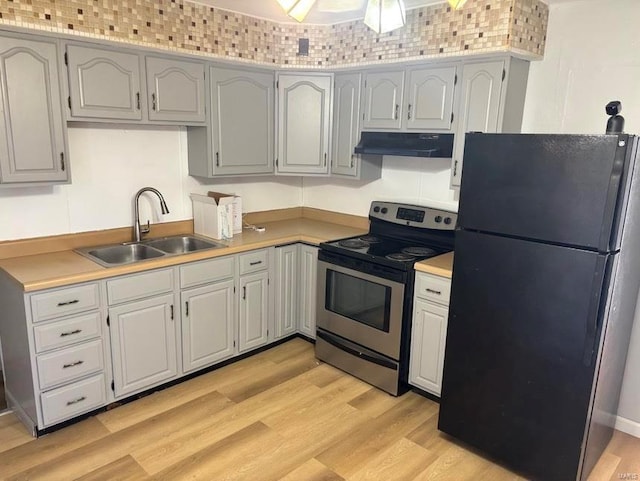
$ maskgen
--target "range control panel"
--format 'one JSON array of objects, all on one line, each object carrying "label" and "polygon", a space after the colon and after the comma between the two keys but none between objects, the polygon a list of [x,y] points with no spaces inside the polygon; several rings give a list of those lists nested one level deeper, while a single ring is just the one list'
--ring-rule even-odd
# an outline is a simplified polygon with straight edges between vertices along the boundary
[{"label": "range control panel", "polygon": [[457,213],[420,206],[388,202],[373,201],[370,208],[369,217],[383,220],[388,222],[415,227],[442,230],[454,230],[457,222]]}]

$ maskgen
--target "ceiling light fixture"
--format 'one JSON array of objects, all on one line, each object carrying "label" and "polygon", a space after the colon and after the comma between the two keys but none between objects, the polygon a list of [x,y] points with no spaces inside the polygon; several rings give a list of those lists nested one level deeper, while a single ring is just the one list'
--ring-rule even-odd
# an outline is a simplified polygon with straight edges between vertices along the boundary
[{"label": "ceiling light fixture", "polygon": [[309,12],[317,0],[277,0],[277,1],[287,14],[299,22],[302,22]]},{"label": "ceiling light fixture", "polygon": [[403,0],[368,0],[364,22],[367,26],[379,34],[389,32],[405,25],[406,19],[406,15],[405,6]]},{"label": "ceiling light fixture", "polygon": [[457,10],[463,7],[467,0],[448,0],[449,5],[454,9]]}]

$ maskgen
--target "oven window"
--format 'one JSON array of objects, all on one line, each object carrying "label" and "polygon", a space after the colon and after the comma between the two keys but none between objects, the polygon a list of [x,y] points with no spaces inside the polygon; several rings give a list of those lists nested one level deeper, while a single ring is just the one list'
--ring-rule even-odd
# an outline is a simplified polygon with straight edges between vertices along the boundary
[{"label": "oven window", "polygon": [[390,287],[328,269],[327,269],[325,308],[328,310],[384,332],[389,332],[391,293]]}]

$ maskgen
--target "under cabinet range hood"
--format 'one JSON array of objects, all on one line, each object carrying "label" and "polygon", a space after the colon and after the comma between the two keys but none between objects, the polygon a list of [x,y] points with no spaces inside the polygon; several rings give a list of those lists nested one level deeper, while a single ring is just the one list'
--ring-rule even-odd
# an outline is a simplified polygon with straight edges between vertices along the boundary
[{"label": "under cabinet range hood", "polygon": [[362,132],[360,142],[355,148],[355,154],[362,154],[389,155],[401,156],[422,157],[450,158],[452,157],[454,134],[412,133],[380,132]]}]

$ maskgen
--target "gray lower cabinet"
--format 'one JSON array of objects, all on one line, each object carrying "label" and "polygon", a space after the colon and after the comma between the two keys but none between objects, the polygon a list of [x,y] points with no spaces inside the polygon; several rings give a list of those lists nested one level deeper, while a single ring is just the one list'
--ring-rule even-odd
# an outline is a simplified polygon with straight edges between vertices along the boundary
[{"label": "gray lower cabinet", "polygon": [[528,61],[512,58],[502,60],[463,64],[460,86],[459,114],[453,153],[451,182],[452,186],[460,186],[462,176],[465,136],[466,132],[484,132],[488,133],[505,132],[518,133],[521,128],[529,65]]},{"label": "gray lower cabinet", "polygon": [[182,307],[182,352],[183,372],[187,373],[216,363],[234,356],[234,297],[234,281],[231,279],[184,291],[181,295]]},{"label": "gray lower cabinet", "polygon": [[147,100],[149,121],[167,121],[185,123],[205,123],[205,83],[204,64],[166,57],[145,56],[148,99]]},{"label": "gray lower cabinet", "polygon": [[240,295],[239,304],[239,341],[238,348],[239,352],[245,352],[262,346],[268,343],[268,314],[269,310],[268,301],[268,287],[269,275],[268,271],[262,271],[257,273],[241,276],[239,282],[239,291]]},{"label": "gray lower cabinet", "polygon": [[69,78],[70,112],[70,120],[85,118],[131,120],[142,120],[141,67],[140,56],[136,53],[71,44],[66,47]]},{"label": "gray lower cabinet", "polygon": [[28,40],[20,37],[2,36],[0,40],[0,141],[0,182],[4,184],[33,183],[51,183],[68,182],[69,172],[66,139],[66,126],[62,109],[57,42],[50,40],[36,40],[32,37]]},{"label": "gray lower cabinet", "polygon": [[308,337],[315,339],[316,335],[316,309],[317,287],[317,270],[318,248],[310,245],[300,244],[300,282],[299,307],[300,311],[299,318],[299,331]]},{"label": "gray lower cabinet", "polygon": [[280,73],[278,77],[278,151],[276,167],[277,174],[329,174],[330,139],[330,130],[332,111],[332,96],[333,74],[300,74]]},{"label": "gray lower cabinet", "polygon": [[293,334],[297,331],[299,312],[299,293],[300,289],[299,276],[299,244],[293,244],[275,248],[276,265],[275,268],[275,331],[274,336],[276,340]]},{"label": "gray lower cabinet", "polygon": [[442,379],[448,318],[448,310],[450,287],[451,283],[450,279],[419,272],[417,272],[416,277],[413,318],[412,323],[409,374],[409,383],[437,396],[441,394]]}]

